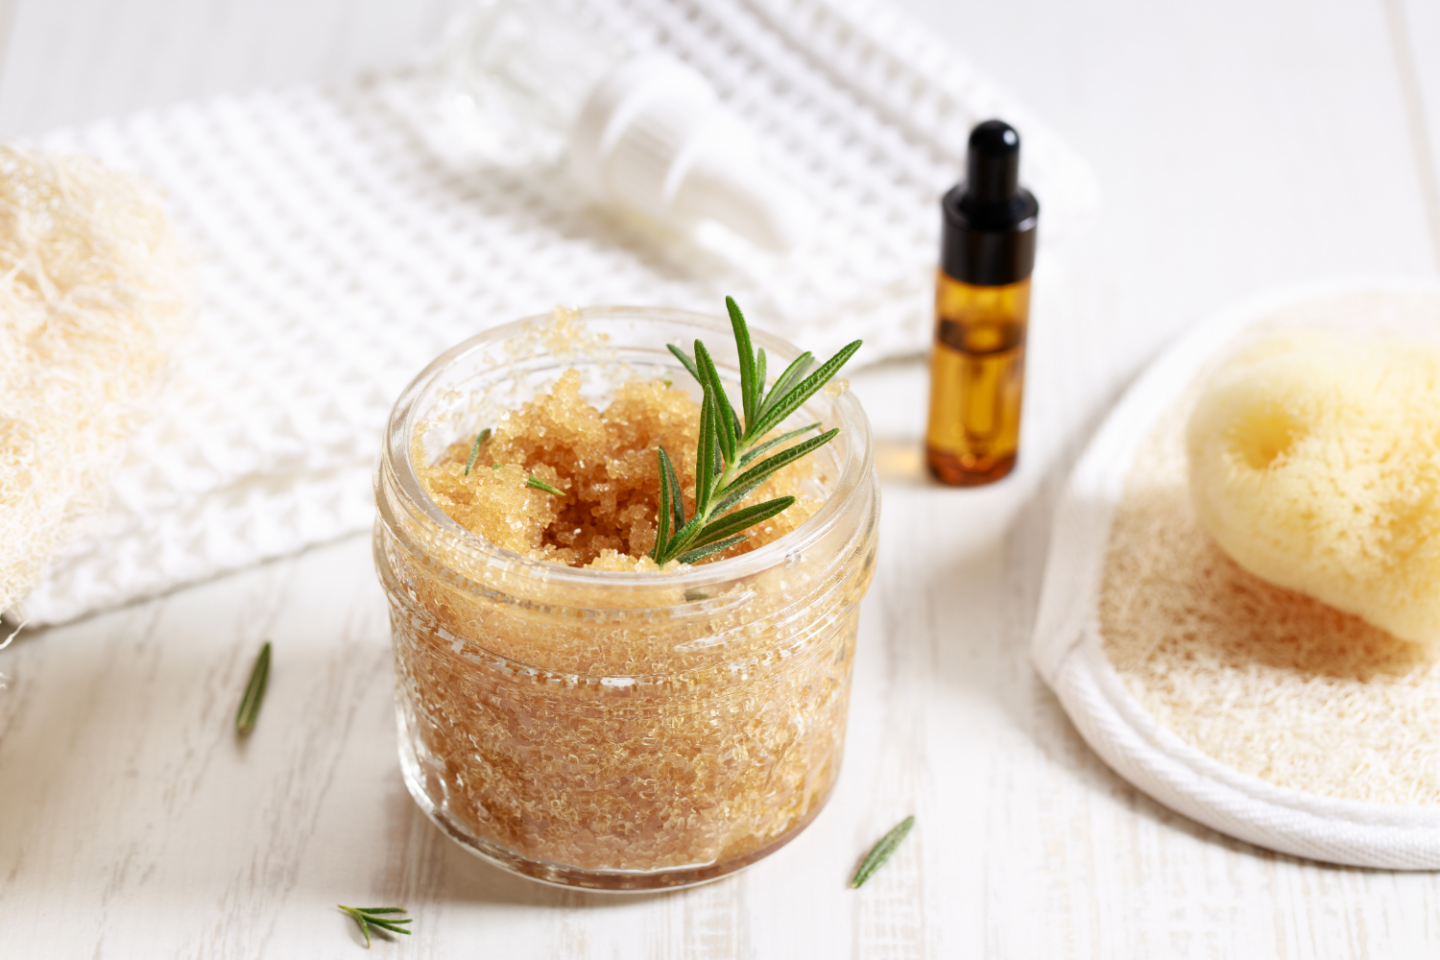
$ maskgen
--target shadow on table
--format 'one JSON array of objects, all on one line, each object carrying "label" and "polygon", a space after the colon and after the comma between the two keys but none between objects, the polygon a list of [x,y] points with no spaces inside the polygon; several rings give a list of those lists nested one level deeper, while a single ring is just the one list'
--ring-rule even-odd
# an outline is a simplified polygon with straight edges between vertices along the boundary
[{"label": "shadow on table", "polygon": [[877,438],[876,453],[884,493],[880,570],[871,594],[884,608],[885,640],[893,666],[915,684],[942,684],[969,698],[995,703],[1019,728],[1028,729],[1035,721],[1032,689],[1041,683],[1029,665],[1028,652],[1048,556],[1053,510],[1073,467],[1122,389],[1118,388],[1073,420],[1074,427],[1054,426],[1023,451],[1016,472],[995,484],[970,488],[948,487],[929,478],[919,442],[899,443]]},{"label": "shadow on table", "polygon": [[452,900],[510,905],[523,905],[549,907],[590,908],[621,907],[660,899],[680,891],[649,893],[608,893],[562,889],[517,876],[481,860],[448,841],[444,856],[447,883],[438,896]]},{"label": "shadow on table", "polygon": [[669,892],[643,893],[610,893],[565,889],[515,875],[478,857],[451,840],[441,829],[431,823],[399,782],[387,800],[387,819],[391,824],[389,873],[398,878],[393,894],[418,901],[440,901],[518,906],[581,908],[604,908],[637,904],[669,896]]}]

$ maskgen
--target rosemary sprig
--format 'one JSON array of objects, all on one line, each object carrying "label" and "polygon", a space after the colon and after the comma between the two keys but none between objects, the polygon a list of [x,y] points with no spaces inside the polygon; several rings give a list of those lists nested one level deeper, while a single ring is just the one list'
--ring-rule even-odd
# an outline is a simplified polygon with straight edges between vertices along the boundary
[{"label": "rosemary sprig", "polygon": [[[478,458],[482,446],[491,436],[493,431],[489,428],[485,428],[478,433],[473,443],[465,469],[464,475],[468,477]],[[563,492],[535,476],[527,475],[525,482],[526,486],[558,496],[564,496]],[[501,469],[504,464],[496,463],[492,465],[492,469]]]},{"label": "rosemary sprig", "polygon": [[408,912],[402,907],[359,908],[337,905],[343,911],[352,917],[357,923],[364,937],[367,950],[371,945],[371,925],[387,932],[409,935],[413,932],[403,926],[412,922],[412,918],[392,919],[383,915],[403,914]]},{"label": "rosemary sprig", "polygon": [[468,477],[478,457],[482,445],[488,440],[492,433],[491,428],[484,428],[477,435],[473,443],[465,469],[464,475]]},{"label": "rosemary sprig", "polygon": [[271,643],[266,641],[257,657],[237,712],[235,721],[237,733],[242,736],[249,735],[256,721],[266,691],[271,655]]},{"label": "rosemary sprig", "polygon": [[858,888],[864,883],[886,862],[913,827],[915,820],[914,815],[908,816],[881,838],[870,851],[860,865],[850,883],[850,888]]},{"label": "rosemary sprig", "polygon": [[759,458],[781,444],[822,427],[817,422],[766,441],[761,440],[826,385],[860,347],[861,340],[850,343],[812,373],[813,357],[808,351],[791,363],[766,393],[766,351],[754,349],[743,313],[731,297],[725,298],[739,355],[741,379],[741,402],[738,414],[732,405],[710,354],[700,340],[694,341],[694,358],[672,344],[668,348],[700,384],[703,392],[696,464],[696,501],[694,515],[687,520],[679,481],[666,450],[659,448],[660,490],[656,543],[650,555],[661,566],[672,560],[690,564],[747,539],[742,531],[779,513],[794,503],[794,497],[783,497],[729,512],[775,472],[829,442],[839,431],[834,428],[765,458]]},{"label": "rosemary sprig", "polygon": [[564,496],[563,491],[560,490],[540,479],[532,475],[526,477],[525,485],[531,488],[540,490],[556,496]]}]

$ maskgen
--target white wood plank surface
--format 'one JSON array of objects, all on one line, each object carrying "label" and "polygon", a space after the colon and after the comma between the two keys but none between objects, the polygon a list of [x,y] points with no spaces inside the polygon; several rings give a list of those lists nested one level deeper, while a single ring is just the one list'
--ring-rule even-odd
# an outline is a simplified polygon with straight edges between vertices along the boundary
[{"label": "white wood plank surface", "polygon": [[1385,0],[1395,50],[1396,68],[1400,78],[1411,129],[1412,152],[1418,168],[1426,173],[1421,186],[1421,195],[1437,259],[1440,265],[1440,5],[1422,0]]},{"label": "white wood plank surface", "polygon": [[335,79],[397,62],[438,39],[443,24],[464,0],[32,0],[5,0],[12,8],[10,36],[0,77],[0,135],[15,136],[193,98],[276,87],[304,81]]},{"label": "white wood plank surface", "polygon": [[[1047,118],[1096,166],[1107,196],[1095,233],[1066,264],[1065,299],[1037,300],[1022,470],[1005,484],[968,493],[931,486],[915,469],[926,382],[919,363],[894,363],[853,378],[876,424],[886,468],[880,568],[863,616],[845,768],[829,809],[792,845],[744,873],[692,892],[623,898],[553,890],[512,878],[469,857],[432,828],[407,797],[395,762],[388,627],[366,540],[360,537],[57,630],[24,633],[0,658],[0,958],[357,957],[361,941],[334,903],[402,902],[416,917],[414,937],[374,945],[378,956],[548,958],[1427,957],[1440,937],[1440,877],[1330,867],[1257,851],[1169,813],[1122,783],[1088,751],[1026,661],[1056,490],[1104,408],[1163,342],[1224,302],[1275,283],[1341,273],[1437,271],[1435,147],[1440,141],[1440,16],[1428,0],[1221,0],[1206,4],[904,1],[904,5]],[[400,59],[437,30],[453,1],[17,0],[0,78],[0,134],[11,136],[193,96],[335,76]],[[243,748],[230,737],[230,715],[262,638],[276,643],[271,687],[257,731]],[[919,825],[893,862],[857,893],[844,880],[868,844],[908,812]]]}]

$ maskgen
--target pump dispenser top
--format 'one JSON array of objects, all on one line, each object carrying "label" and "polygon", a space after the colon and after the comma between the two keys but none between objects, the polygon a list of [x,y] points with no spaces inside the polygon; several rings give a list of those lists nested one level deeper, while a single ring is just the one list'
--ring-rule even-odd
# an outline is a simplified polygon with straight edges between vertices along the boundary
[{"label": "pump dispenser top", "polygon": [[1001,286],[1029,278],[1034,264],[1038,204],[1032,194],[1019,186],[1020,138],[1014,128],[1000,120],[989,120],[974,126],[969,137],[965,182],[949,191],[942,200],[944,219],[941,266],[944,272],[960,282],[980,286]]},{"label": "pump dispenser top", "polygon": [[530,162],[567,151],[574,182],[590,200],[639,212],[660,223],[686,231],[703,221],[717,221],[762,248],[782,252],[803,244],[814,231],[815,215],[806,199],[762,162],[755,133],[724,105],[704,77],[688,65],[664,54],[636,52],[620,37],[583,29],[557,0],[482,0],[453,28],[445,56],[452,94],[449,104],[457,126],[484,156]]}]

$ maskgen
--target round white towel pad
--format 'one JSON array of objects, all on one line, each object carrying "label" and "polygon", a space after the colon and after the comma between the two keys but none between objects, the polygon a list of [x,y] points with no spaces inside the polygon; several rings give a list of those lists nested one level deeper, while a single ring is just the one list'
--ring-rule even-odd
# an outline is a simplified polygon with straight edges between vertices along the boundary
[{"label": "round white towel pad", "polygon": [[1164,728],[1131,696],[1105,655],[1099,627],[1098,604],[1111,523],[1136,452],[1158,419],[1177,401],[1199,372],[1247,328],[1302,300],[1356,293],[1434,294],[1440,311],[1440,280],[1422,279],[1353,279],[1286,288],[1244,301],[1204,321],[1155,360],[1115,407],[1073,471],[1057,509],[1050,554],[1031,653],[1033,661],[1088,744],[1123,778],[1167,807],[1229,836],[1283,853],[1327,862],[1385,869],[1440,870],[1440,807],[1416,807],[1338,799],[1275,785],[1225,765],[1185,743]]}]

